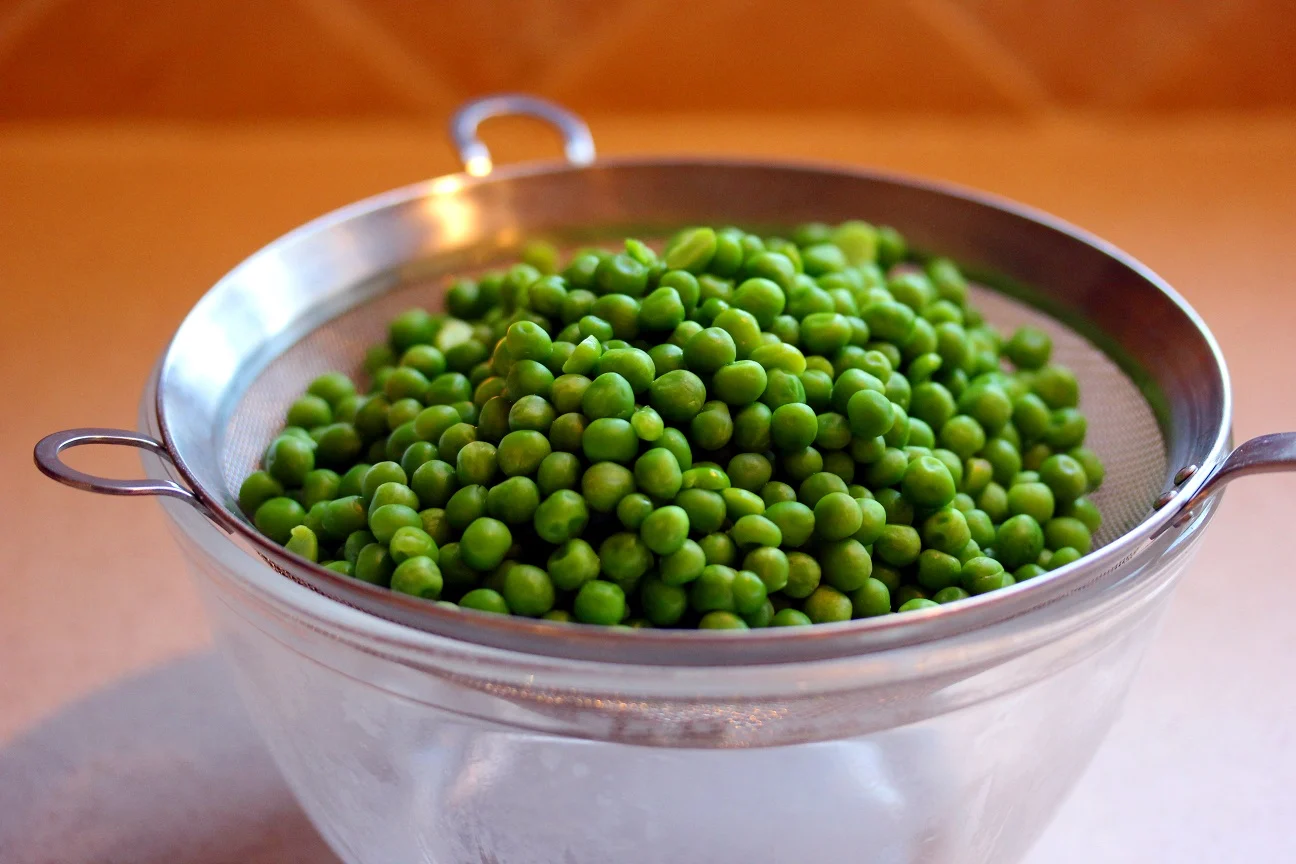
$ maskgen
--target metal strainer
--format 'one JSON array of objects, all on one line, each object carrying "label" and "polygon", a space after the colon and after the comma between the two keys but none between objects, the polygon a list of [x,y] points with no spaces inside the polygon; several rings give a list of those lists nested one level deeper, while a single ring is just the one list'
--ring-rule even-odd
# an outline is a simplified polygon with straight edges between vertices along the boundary
[{"label": "metal strainer", "polygon": [[[184,319],[158,367],[156,412],[163,439],[112,429],[75,429],[49,435],[36,446],[35,461],[47,475],[70,486],[108,494],[172,496],[187,501],[281,573],[333,599],[404,625],[483,645],[557,657],[661,665],[738,665],[822,659],[930,641],[1028,613],[1115,584],[1160,554],[1236,475],[1296,467],[1296,432],[1261,436],[1229,452],[1231,397],[1224,363],[1214,339],[1193,310],[1161,279],[1121,252],[1051,217],[981,194],[879,173],[816,166],[691,159],[594,161],[593,143],[583,122],[554,105],[524,96],[498,96],[469,104],[452,119],[452,132],[467,171],[376,196],[316,220],[256,252],[213,287]],[[297,558],[258,533],[236,507],[236,491],[282,422],[284,408],[316,375],[331,369],[356,370],[366,347],[383,338],[387,322],[405,307],[436,304],[446,277],[509,261],[524,241],[542,237],[564,248],[626,236],[662,237],[687,224],[733,223],[757,230],[777,230],[802,221],[839,221],[853,218],[895,225],[916,248],[950,256],[980,282],[974,297],[989,321],[1006,330],[1028,322],[1051,333],[1057,358],[1075,371],[1081,383],[1090,443],[1107,465],[1107,481],[1094,497],[1106,520],[1092,555],[1021,585],[923,613],[815,627],[756,631],[742,636],[702,631],[617,632],[502,616],[466,614],[354,580]],[[567,164],[522,166],[496,172],[475,131],[480,120],[502,114],[528,114],[553,122],[564,135]],[[124,444],[150,449],[174,465],[172,481],[122,481],[89,476],[62,463],[60,450],[89,443]]]}]

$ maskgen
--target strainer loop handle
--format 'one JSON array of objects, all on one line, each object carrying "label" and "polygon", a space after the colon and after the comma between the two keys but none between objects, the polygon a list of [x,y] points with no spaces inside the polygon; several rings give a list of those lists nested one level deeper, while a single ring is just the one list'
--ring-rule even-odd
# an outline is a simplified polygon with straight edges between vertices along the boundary
[{"label": "strainer loop handle", "polygon": [[176,498],[191,504],[210,517],[208,508],[192,491],[170,480],[129,480],[100,477],[84,473],[66,464],[61,458],[61,452],[67,448],[96,444],[138,447],[147,450],[170,462],[171,458],[165,445],[149,436],[132,431],[107,428],[79,428],[56,432],[42,438],[34,448],[35,465],[48,477],[73,488],[109,495],[144,496],[163,496]]},{"label": "strainer loop handle", "polygon": [[[1189,518],[1198,506],[1232,480],[1248,475],[1289,471],[1296,471],[1296,432],[1282,432],[1262,435],[1248,440],[1238,446],[1213,469],[1197,489],[1179,508],[1182,515],[1175,520],[1175,524],[1181,524]],[[1173,493],[1164,498],[1167,505],[1174,500]]]},{"label": "strainer loop handle", "polygon": [[520,94],[497,94],[468,102],[456,111],[450,121],[451,136],[467,173],[474,176],[486,176],[493,170],[493,162],[489,150],[477,135],[478,126],[484,120],[499,116],[524,115],[544,120],[557,128],[561,135],[567,161],[576,166],[587,166],[595,160],[595,147],[589,128],[581,118],[558,105],[536,97]]}]

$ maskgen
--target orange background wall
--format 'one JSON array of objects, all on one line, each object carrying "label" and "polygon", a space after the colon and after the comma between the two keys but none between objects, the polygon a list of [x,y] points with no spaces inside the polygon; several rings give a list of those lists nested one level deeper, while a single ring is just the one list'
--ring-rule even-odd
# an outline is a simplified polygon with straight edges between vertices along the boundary
[{"label": "orange background wall", "polygon": [[441,118],[466,97],[503,89],[536,91],[591,113],[656,110],[899,111],[1034,114],[1070,110],[1124,113],[1296,109],[1296,19],[1290,0],[626,0],[457,0],[0,0],[0,120],[141,119],[216,121],[376,117]]}]

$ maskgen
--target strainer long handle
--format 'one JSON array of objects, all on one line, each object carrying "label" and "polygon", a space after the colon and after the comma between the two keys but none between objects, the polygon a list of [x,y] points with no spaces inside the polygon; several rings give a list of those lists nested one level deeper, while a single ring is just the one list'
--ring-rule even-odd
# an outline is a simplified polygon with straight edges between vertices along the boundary
[{"label": "strainer long handle", "polygon": [[[1182,516],[1175,520],[1176,525],[1186,521],[1201,503],[1217,492],[1226,484],[1239,477],[1255,474],[1289,471],[1296,471],[1296,431],[1262,435],[1249,440],[1238,446],[1222,461],[1210,471],[1191,494],[1178,506]],[[1165,506],[1175,502],[1177,495],[1171,491],[1158,502],[1159,506]],[[1195,472],[1195,468],[1181,471],[1184,481]]]},{"label": "strainer long handle", "polygon": [[99,477],[85,473],[66,464],[61,457],[61,452],[68,448],[93,444],[128,446],[145,449],[169,461],[171,457],[165,445],[149,436],[126,430],[106,428],[78,428],[52,433],[39,441],[34,450],[34,463],[45,475],[61,483],[82,490],[112,495],[173,497],[185,501],[210,516],[208,508],[192,491],[170,480],[129,480]]},{"label": "strainer long handle", "polygon": [[484,120],[499,116],[524,115],[547,121],[557,128],[562,137],[566,159],[573,165],[582,166],[591,164],[595,158],[594,142],[588,127],[580,117],[549,101],[522,94],[497,94],[472,101],[462,106],[450,119],[450,133],[466,172],[474,176],[485,176],[493,170],[493,163],[489,150],[477,135],[478,126]]}]

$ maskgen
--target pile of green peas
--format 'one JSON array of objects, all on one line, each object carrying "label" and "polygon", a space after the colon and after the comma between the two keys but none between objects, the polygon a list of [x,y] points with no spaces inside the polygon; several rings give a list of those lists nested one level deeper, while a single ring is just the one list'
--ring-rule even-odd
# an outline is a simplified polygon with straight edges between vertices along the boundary
[{"label": "pile of green peas", "polygon": [[786,239],[709,226],[682,230],[659,251],[630,238],[622,251],[580,250],[560,269],[556,249],[537,242],[514,267],[450,285],[443,314],[412,308],[391,322],[388,340],[366,355],[367,394],[339,371],[321,375],[287,411],[287,424],[239,491],[239,504],[261,532],[303,558],[348,576],[453,607],[607,626],[737,629],[824,623],[924,609],[1003,588],[1074,561],[1089,552],[1102,518],[1087,495],[1103,481],[1103,463],[1086,446],[1076,376],[1051,360],[1049,335],[1026,326],[1004,340],[969,303],[967,282],[953,261],[911,255],[897,230],[851,221],[799,226]]}]

